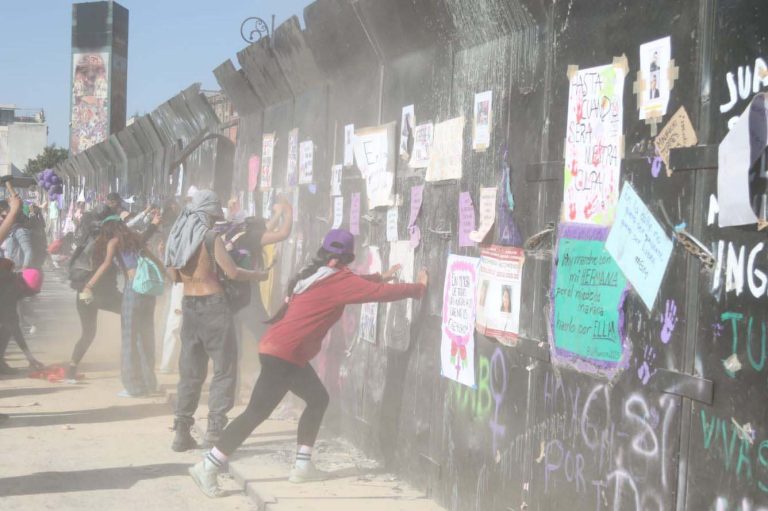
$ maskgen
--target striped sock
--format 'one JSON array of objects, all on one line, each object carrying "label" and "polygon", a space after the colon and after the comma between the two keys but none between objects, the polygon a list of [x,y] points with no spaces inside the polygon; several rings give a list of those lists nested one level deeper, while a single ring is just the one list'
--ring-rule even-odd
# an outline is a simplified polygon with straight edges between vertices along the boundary
[{"label": "striped sock", "polygon": [[205,456],[204,460],[204,464],[207,469],[212,469],[214,468],[218,471],[222,471],[226,463],[226,459],[222,460],[217,457],[218,451],[215,454],[212,449]]},{"label": "striped sock", "polygon": [[304,470],[308,468],[311,462],[311,454],[312,448],[308,446],[301,445],[297,450],[295,466],[300,469]]}]

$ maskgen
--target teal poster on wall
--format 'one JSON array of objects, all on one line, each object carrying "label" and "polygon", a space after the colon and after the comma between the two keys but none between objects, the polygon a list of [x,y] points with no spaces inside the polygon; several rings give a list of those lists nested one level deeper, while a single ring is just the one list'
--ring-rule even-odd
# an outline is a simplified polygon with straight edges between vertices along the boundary
[{"label": "teal poster on wall", "polygon": [[627,282],[621,270],[605,248],[605,240],[608,228],[574,224],[561,225],[552,291],[552,328],[556,360],[595,373],[610,373],[622,363],[626,351],[623,337],[623,302],[627,287]]}]

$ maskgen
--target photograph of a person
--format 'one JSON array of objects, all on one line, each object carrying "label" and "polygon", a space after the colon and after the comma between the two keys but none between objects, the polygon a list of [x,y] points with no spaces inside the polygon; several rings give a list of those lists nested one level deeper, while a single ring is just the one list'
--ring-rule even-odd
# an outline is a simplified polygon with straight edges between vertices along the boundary
[{"label": "photograph of a person", "polygon": [[500,309],[502,313],[512,313],[512,298],[511,300],[512,293],[511,286],[506,285],[501,287],[501,309]]},{"label": "photograph of a person", "polygon": [[483,308],[485,307],[487,292],[488,294],[489,281],[487,280],[482,280],[478,289],[478,307]]}]

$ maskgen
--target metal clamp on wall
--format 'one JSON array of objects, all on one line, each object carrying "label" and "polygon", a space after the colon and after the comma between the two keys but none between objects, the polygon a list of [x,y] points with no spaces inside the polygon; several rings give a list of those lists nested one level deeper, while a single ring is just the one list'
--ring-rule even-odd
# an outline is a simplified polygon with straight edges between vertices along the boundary
[{"label": "metal clamp on wall", "polygon": [[664,369],[658,369],[648,383],[648,387],[659,392],[676,395],[700,402],[709,405],[713,404],[714,390],[714,385],[712,381],[695,376]]},{"label": "metal clamp on wall", "polygon": [[671,149],[669,159],[669,170],[674,171],[713,169],[718,168],[718,146],[712,145],[704,145],[685,148],[677,148]]}]

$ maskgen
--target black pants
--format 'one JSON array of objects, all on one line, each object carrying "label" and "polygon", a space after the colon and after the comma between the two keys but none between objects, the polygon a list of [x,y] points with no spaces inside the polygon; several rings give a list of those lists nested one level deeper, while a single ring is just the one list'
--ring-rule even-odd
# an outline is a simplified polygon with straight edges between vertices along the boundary
[{"label": "black pants", "polygon": [[254,429],[267,419],[289,391],[305,401],[306,407],[300,418],[298,426],[297,443],[301,445],[314,446],[324,414],[329,402],[329,395],[310,363],[300,367],[279,358],[261,354],[260,358],[261,364],[261,372],[255,385],[248,405],[245,411],[231,422],[224,431],[215,448],[228,456],[241,445]]},{"label": "black pants", "polygon": [[237,345],[233,317],[224,295],[212,295],[199,297],[185,296],[182,302],[181,350],[179,364],[180,379],[177,387],[178,391],[176,411],[176,418],[189,424],[194,422],[194,414],[198,405],[202,388],[206,379],[209,357],[213,362],[213,377],[210,385],[208,402],[209,414],[209,428],[221,429],[227,422],[226,414],[234,405],[237,371]]},{"label": "black pants", "polygon": [[116,287],[103,290],[99,290],[94,293],[94,300],[89,305],[79,299],[76,292],[76,306],[80,321],[82,333],[80,338],[74,348],[71,361],[78,365],[91,345],[96,336],[98,312],[100,310],[112,312],[117,314],[121,314],[122,295]]}]

